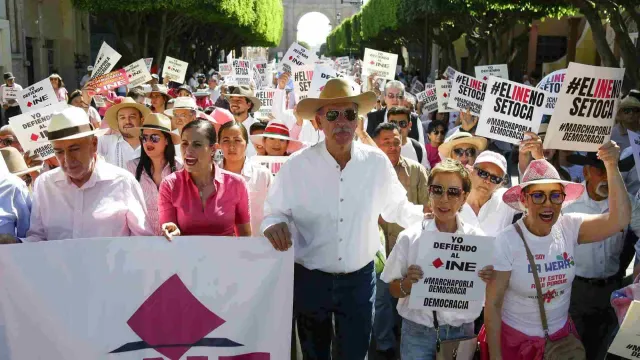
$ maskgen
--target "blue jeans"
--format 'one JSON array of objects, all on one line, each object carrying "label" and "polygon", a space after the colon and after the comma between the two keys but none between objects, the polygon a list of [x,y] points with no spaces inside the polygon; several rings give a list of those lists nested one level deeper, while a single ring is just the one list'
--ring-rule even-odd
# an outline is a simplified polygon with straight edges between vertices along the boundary
[{"label": "blue jeans", "polygon": [[315,270],[309,270],[299,264],[295,264],[294,279],[294,309],[303,356],[305,360],[330,360],[331,354],[332,316],[335,321],[335,333],[334,354],[337,354],[337,359],[352,360],[362,360],[367,356],[370,340],[373,319],[376,279],[373,261],[360,270],[347,274],[335,275]]},{"label": "blue jeans", "polygon": [[[420,360],[431,360],[435,359],[436,353],[436,332],[434,328],[421,325],[407,319],[403,319],[401,334],[401,343],[400,347],[401,359]],[[474,324],[471,322],[458,327],[441,324],[439,328],[441,341],[462,338],[474,335]]]},{"label": "blue jeans", "polygon": [[396,309],[398,299],[393,298],[390,293],[388,284],[378,278],[376,284],[375,314],[373,330],[376,341],[376,349],[382,351],[396,348],[396,337],[394,331],[394,326],[400,325],[398,320],[399,316]]}]

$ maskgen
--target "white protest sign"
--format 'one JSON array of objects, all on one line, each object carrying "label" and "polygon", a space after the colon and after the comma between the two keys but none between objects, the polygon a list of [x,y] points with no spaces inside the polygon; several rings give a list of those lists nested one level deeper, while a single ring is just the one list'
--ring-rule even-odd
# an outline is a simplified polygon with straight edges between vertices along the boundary
[{"label": "white protest sign", "polygon": [[232,75],[233,72],[233,68],[232,64],[228,64],[223,63],[219,64],[219,72],[221,76],[227,76]]},{"label": "white protest sign", "polygon": [[281,167],[289,158],[288,156],[254,156],[250,159],[255,163],[260,164],[266,167],[271,171],[273,175],[277,174]]},{"label": "white protest sign", "polygon": [[475,66],[475,77],[483,81],[488,82],[489,76],[493,76],[504,79],[509,79],[508,74],[508,68],[507,64],[498,64],[500,65],[495,65]]},{"label": "white protest sign", "polygon": [[109,73],[122,56],[105,42],[103,42],[100,49],[95,62],[91,77],[92,78]]},{"label": "white protest sign", "polygon": [[421,92],[416,95],[417,100],[424,103],[423,110],[424,113],[429,113],[438,110],[438,104],[436,90],[435,85],[431,84],[427,84],[427,88]]},{"label": "white protest sign", "polygon": [[398,55],[384,52],[367,48],[366,47],[363,62],[363,68],[362,70],[363,74],[371,75],[372,74],[382,77],[389,80],[393,80],[395,76],[394,72],[396,68]]},{"label": "white protest sign", "polygon": [[416,82],[413,82],[409,92],[413,94],[417,94],[424,91],[425,89],[425,85],[418,81],[414,81]]},{"label": "white protest sign", "polygon": [[[267,66],[267,62],[265,61],[252,61],[251,63],[253,68],[254,74],[254,79],[256,79],[258,75],[255,74],[257,71],[260,77],[260,85],[261,83],[263,88],[268,83]],[[257,82],[255,86],[258,86]]]},{"label": "white protest sign", "polygon": [[[634,132],[630,130],[627,130],[630,144],[632,148],[635,162],[636,165],[640,165],[640,134]],[[640,177],[640,166],[635,166],[636,171],[638,172],[638,176]]]},{"label": "white protest sign", "polygon": [[48,128],[52,115],[65,109],[69,106],[64,102],[59,102],[55,104],[39,110],[36,110],[12,117],[9,121],[11,127],[20,143],[25,151],[31,151],[38,156],[38,159],[44,160],[54,156],[52,145],[48,142],[41,142],[48,139]]},{"label": "white protest sign", "polygon": [[53,104],[58,103],[58,99],[49,79],[46,78],[18,92],[16,100],[18,103],[22,112],[27,112],[46,107]]},{"label": "white protest sign", "polygon": [[486,82],[484,82],[468,75],[456,71],[454,76],[450,79],[452,84],[451,96],[448,105],[450,108],[462,111],[470,110],[471,114],[479,116],[481,110],[483,105],[487,86]]},{"label": "white protest sign", "polygon": [[19,91],[16,87],[12,87],[4,86],[2,88],[2,96],[3,102],[7,103],[7,100],[15,100]]},{"label": "white protest sign", "polygon": [[545,149],[552,149],[593,152],[598,151],[599,147],[610,139],[619,101],[625,69],[594,66],[575,63],[570,63],[552,116],[548,128],[543,145]]},{"label": "white protest sign", "polygon": [[437,99],[438,99],[438,112],[453,112],[457,110],[448,107],[449,97],[450,99],[452,85],[451,84],[451,80],[436,80],[435,83]]},{"label": "white protest sign", "polygon": [[250,60],[234,59],[233,60],[232,64],[233,68],[233,77],[236,85],[241,86],[250,86],[251,78],[252,77],[250,65]]},{"label": "white protest sign", "polygon": [[229,64],[231,64],[233,60],[233,55],[231,51],[227,54],[226,58],[226,62]]},{"label": "white protest sign", "polygon": [[314,65],[304,65],[306,66],[298,67],[292,74],[294,85],[294,91],[296,96],[297,102],[308,97],[308,92],[309,92],[314,74]]},{"label": "white protest sign", "polygon": [[551,97],[547,104],[548,108],[550,112],[549,115],[545,115],[543,118],[543,123],[549,123],[549,120],[557,102],[557,98],[562,86],[562,84],[566,75],[566,69],[561,69],[551,73],[545,77],[537,84],[536,88],[537,88],[550,93]]},{"label": "white protest sign", "polygon": [[418,241],[419,245],[417,263],[422,269],[425,274],[424,278],[412,286],[409,302],[409,309],[428,310],[443,310],[448,311],[481,309],[485,298],[485,284],[477,274],[482,268],[491,264],[494,238],[490,237],[424,231]]},{"label": "white protest sign", "polygon": [[265,89],[261,90],[258,90],[255,92],[256,96],[260,101],[261,105],[258,111],[261,117],[268,117],[271,112],[273,105],[273,100],[275,93],[275,89]]},{"label": "white protest sign", "polygon": [[339,68],[343,68],[343,69],[347,68],[351,65],[350,62],[350,58],[347,56],[342,56],[344,57],[340,57],[336,58],[336,64],[338,64]]},{"label": "white protest sign", "polygon": [[[0,317],[4,329],[21,329],[7,332],[0,338],[0,352],[2,359],[56,359],[129,360],[152,359],[245,360],[290,359],[293,294],[293,251],[277,252],[263,237],[246,237],[239,241],[234,237],[184,236],[169,242],[161,237],[111,238],[78,239],[35,243],[24,246],[3,246],[0,250],[0,282]],[[28,331],[28,339],[21,331]]]},{"label": "white protest sign", "polygon": [[153,58],[144,58],[145,65],[148,71],[150,72],[152,67],[153,62]]},{"label": "white protest sign", "polygon": [[336,78],[340,78],[344,76],[339,73],[334,69],[328,66],[324,65],[316,65],[313,71],[313,75],[309,91],[307,95],[312,98],[318,98],[322,90],[329,79]]},{"label": "white protest sign", "polygon": [[129,87],[131,88],[139,86],[151,80],[152,76],[146,66],[145,59],[141,59],[125,67],[124,69],[126,72],[129,79]]},{"label": "white protest sign", "polygon": [[454,69],[450,66],[449,65],[445,71],[445,74],[449,80],[453,79],[455,75],[456,71],[455,69]]},{"label": "white protest sign", "polygon": [[628,359],[636,359],[640,358],[640,331],[638,331],[638,324],[640,324],[640,302],[636,300],[632,302],[616,336],[607,353],[609,353]]},{"label": "white protest sign", "polygon": [[166,78],[167,77],[172,81],[182,84],[185,79],[188,67],[188,63],[184,61],[167,56],[165,59],[164,66],[162,72],[162,76]]},{"label": "white protest sign", "polygon": [[313,64],[317,60],[317,56],[311,51],[299,44],[294,42],[290,47],[282,59],[279,65],[278,69],[279,71],[288,72],[292,73],[296,68],[301,66]]},{"label": "white protest sign", "polygon": [[93,99],[95,103],[96,107],[101,108],[106,106],[105,99],[103,96],[99,95],[95,95],[93,98]]},{"label": "white protest sign", "polygon": [[544,113],[551,113],[546,107],[551,97],[551,94],[535,88],[497,77],[491,76],[487,86],[488,90],[485,97],[485,102],[479,118],[476,135],[514,144],[518,144],[524,139],[524,132],[538,132]]}]

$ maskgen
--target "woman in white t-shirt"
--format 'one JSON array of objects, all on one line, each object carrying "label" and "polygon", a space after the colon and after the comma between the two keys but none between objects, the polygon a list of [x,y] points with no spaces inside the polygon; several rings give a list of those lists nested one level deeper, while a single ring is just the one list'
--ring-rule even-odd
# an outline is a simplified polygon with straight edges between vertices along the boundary
[{"label": "woman in white t-shirt", "polygon": [[[630,221],[631,207],[621,175],[617,167],[620,150],[612,141],[599,148],[598,157],[604,162],[608,175],[610,212],[602,215],[570,214],[561,214],[562,206],[578,199],[584,190],[584,185],[561,180],[557,171],[547,160],[534,160],[528,166],[521,184],[510,189],[503,195],[504,202],[518,210],[525,211],[525,216],[517,222],[532,253],[540,279],[550,340],[555,341],[576,333],[568,314],[572,284],[575,274],[574,248],[579,244],[601,241],[627,227]],[[485,313],[485,324],[491,359],[527,360],[543,358],[545,341],[534,278],[531,271],[524,244],[515,227],[511,225],[497,235],[495,246],[494,261],[496,279],[487,286]]]},{"label": "woman in white t-shirt", "polygon": [[[462,223],[458,214],[468,195],[471,185],[468,172],[458,160],[445,159],[433,169],[428,181],[430,196],[430,203],[433,213],[434,219],[425,221],[401,232],[396,243],[386,263],[380,279],[390,284],[389,290],[393,297],[399,298],[397,309],[403,319],[400,350],[401,358],[415,360],[435,358],[437,338],[432,311],[409,309],[409,295],[414,284],[425,276],[417,261],[419,241],[422,232],[426,231],[478,235],[484,235],[480,229]],[[474,330],[474,320],[480,315],[483,305],[482,301],[476,301],[466,310],[437,311],[437,320],[439,327],[439,337],[441,341],[473,336]],[[493,266],[487,266],[478,275],[484,280],[489,280],[493,275]]]}]

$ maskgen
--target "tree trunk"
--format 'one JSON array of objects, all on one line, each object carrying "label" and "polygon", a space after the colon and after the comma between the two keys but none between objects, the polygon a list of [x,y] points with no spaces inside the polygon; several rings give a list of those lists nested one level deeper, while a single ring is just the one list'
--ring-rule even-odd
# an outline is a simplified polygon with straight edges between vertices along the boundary
[{"label": "tree trunk", "polygon": [[166,40],[167,18],[167,13],[166,11],[162,13],[159,32],[158,37],[156,53],[156,57],[154,60],[158,68],[158,71],[161,71],[162,67],[162,63],[164,58],[165,44]]},{"label": "tree trunk", "polygon": [[627,28],[620,12],[621,9],[609,8],[611,15],[611,25],[616,35],[615,40],[619,47],[621,52],[621,56],[624,61],[624,67],[626,68],[625,75],[626,78],[629,83],[630,88],[635,88],[640,82],[640,75],[639,71],[640,67],[636,59],[636,48],[630,38],[628,28]]},{"label": "tree trunk", "polygon": [[149,41],[149,32],[150,28],[149,26],[145,26],[145,28],[143,38],[143,46],[142,53],[144,58],[147,58],[149,55],[149,47],[148,49]]},{"label": "tree trunk", "polygon": [[572,0],[573,4],[578,7],[589,23],[591,27],[595,45],[604,65],[608,67],[619,67],[619,64],[608,43],[606,37],[606,32],[597,9],[596,9],[586,0]]}]

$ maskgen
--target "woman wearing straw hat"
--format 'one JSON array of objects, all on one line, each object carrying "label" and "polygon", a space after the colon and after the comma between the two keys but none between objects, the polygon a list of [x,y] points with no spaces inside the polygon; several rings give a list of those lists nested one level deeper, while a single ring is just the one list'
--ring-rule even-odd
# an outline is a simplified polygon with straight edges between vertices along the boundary
[{"label": "woman wearing straw hat", "polygon": [[1,148],[0,151],[10,173],[21,178],[30,189],[33,183],[39,174],[40,170],[44,167],[41,165],[28,167],[23,156],[16,148],[11,147]]},{"label": "woman wearing straw hat", "polygon": [[617,166],[620,150],[616,143],[610,142],[600,148],[597,155],[605,164],[609,186],[609,204],[610,212],[598,215],[575,214],[561,214],[562,207],[578,199],[584,190],[584,185],[562,180],[553,166],[545,160],[535,160],[530,163],[520,184],[509,189],[503,196],[503,201],[514,209],[525,212],[524,217],[498,234],[495,242],[493,263],[496,271],[496,280],[488,284],[485,311],[485,324],[491,359],[509,359],[536,360],[553,354],[545,353],[545,341],[555,342],[563,339],[579,350],[580,344],[568,312],[575,271],[574,253],[576,245],[601,241],[628,227],[631,215],[631,204]]},{"label": "woman wearing straw hat", "polygon": [[294,139],[290,136],[289,129],[283,124],[274,122],[270,122],[263,133],[259,134],[251,135],[251,141],[255,143],[259,143],[263,145],[267,156],[286,156],[300,149],[302,145],[298,140]]},{"label": "woman wearing straw hat", "polygon": [[66,102],[68,98],[68,93],[64,85],[64,83],[60,75],[55,73],[54,73],[49,76],[49,79],[56,94],[58,99],[58,101],[64,101]]},{"label": "woman wearing straw hat", "polygon": [[132,130],[139,131],[142,150],[139,158],[133,159],[126,164],[128,170],[135,176],[136,180],[140,183],[147,208],[147,217],[150,228],[158,235],[162,235],[162,231],[159,223],[158,204],[159,187],[163,179],[170,174],[182,168],[182,161],[176,157],[175,145],[180,145],[180,136],[171,132],[171,122],[169,118],[162,114],[151,113],[146,116],[142,125]]},{"label": "woman wearing straw hat", "polygon": [[487,139],[482,137],[477,137],[465,132],[458,132],[449,136],[444,143],[439,146],[438,150],[442,158],[449,158],[460,161],[464,165],[473,165],[478,154],[487,148]]},{"label": "woman wearing straw hat", "polygon": [[148,92],[145,93],[146,97],[151,100],[151,111],[154,113],[163,113],[167,108],[167,103],[172,97],[169,95],[167,87],[164,85],[159,84],[155,84],[151,86]]}]

